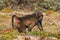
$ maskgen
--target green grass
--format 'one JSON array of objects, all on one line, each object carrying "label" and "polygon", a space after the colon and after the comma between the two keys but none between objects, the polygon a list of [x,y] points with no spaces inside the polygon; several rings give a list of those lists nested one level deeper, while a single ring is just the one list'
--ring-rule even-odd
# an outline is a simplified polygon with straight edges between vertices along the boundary
[{"label": "green grass", "polygon": [[9,16],[4,15],[0,15],[1,18],[9,18]]},{"label": "green grass", "polygon": [[[0,35],[0,39],[3,40],[12,40],[16,38],[17,38],[18,34],[19,35],[21,34],[16,30],[11,29],[11,31],[10,32],[6,31],[5,31],[1,34]],[[35,35],[45,37],[53,37],[60,38],[60,36],[55,34],[50,33],[42,31],[35,31],[37,30],[31,32],[27,31],[26,30],[26,35]]]},{"label": "green grass", "polygon": [[[12,40],[16,38],[17,38],[18,34],[19,36],[20,34],[17,30],[13,30],[12,27],[10,32],[6,31],[5,31],[1,34],[0,35],[0,39],[3,40]],[[60,38],[60,31],[59,34],[54,34],[47,32],[43,31],[39,31],[35,30],[30,32],[26,30],[26,35],[35,35],[45,37],[53,37]],[[0,29],[3,29],[7,27],[4,25],[0,25]]]},{"label": "green grass", "polygon": [[60,38],[60,36],[55,34],[50,33],[42,31],[35,31],[37,30],[31,32],[27,31],[26,34],[31,35],[36,35],[44,37],[55,37]]},{"label": "green grass", "polygon": [[6,25],[0,25],[0,30],[7,28],[6,27]]}]

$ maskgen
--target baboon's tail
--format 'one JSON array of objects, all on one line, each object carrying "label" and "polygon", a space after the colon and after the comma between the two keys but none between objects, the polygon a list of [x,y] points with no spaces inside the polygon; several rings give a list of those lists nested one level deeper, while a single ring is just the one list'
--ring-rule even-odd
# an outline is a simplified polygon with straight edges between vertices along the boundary
[{"label": "baboon's tail", "polygon": [[17,15],[13,15],[12,18],[12,26],[14,29],[14,17]]}]

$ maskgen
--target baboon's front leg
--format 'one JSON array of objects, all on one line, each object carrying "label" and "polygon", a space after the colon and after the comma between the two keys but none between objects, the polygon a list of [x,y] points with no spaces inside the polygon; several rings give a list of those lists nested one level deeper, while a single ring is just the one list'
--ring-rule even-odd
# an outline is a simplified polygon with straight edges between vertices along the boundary
[{"label": "baboon's front leg", "polygon": [[38,27],[41,32],[43,30],[42,21],[39,21],[38,23]]}]

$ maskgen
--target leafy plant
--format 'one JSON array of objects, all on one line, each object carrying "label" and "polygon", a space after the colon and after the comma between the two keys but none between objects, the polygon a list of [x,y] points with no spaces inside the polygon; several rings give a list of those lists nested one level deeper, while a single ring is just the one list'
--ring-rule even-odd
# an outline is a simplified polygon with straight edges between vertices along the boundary
[{"label": "leafy plant", "polygon": [[5,8],[0,11],[7,13],[12,12],[14,11],[11,9]]}]

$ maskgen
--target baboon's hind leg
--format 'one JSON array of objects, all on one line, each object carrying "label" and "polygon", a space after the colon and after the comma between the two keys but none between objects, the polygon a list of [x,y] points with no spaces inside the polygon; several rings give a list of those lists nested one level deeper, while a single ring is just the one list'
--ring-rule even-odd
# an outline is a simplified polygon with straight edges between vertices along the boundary
[{"label": "baboon's hind leg", "polygon": [[35,25],[36,27],[36,24],[34,23],[32,24],[28,27],[29,32],[30,31],[34,28]]}]

